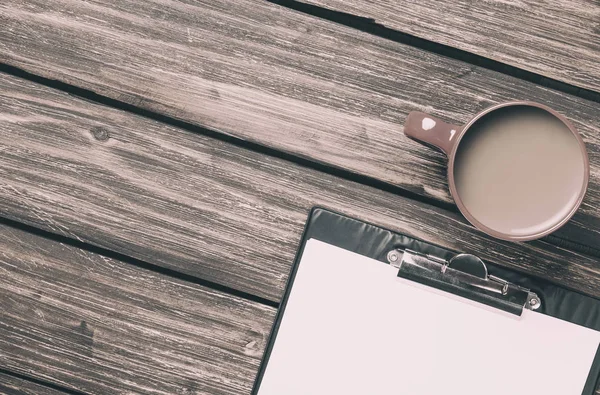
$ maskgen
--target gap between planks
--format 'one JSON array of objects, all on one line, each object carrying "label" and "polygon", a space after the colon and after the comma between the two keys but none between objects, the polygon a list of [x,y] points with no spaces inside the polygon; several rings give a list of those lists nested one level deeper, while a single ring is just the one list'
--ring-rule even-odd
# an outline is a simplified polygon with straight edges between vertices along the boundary
[{"label": "gap between planks", "polygon": [[275,308],[279,308],[279,303],[265,298],[217,283],[162,266],[159,266],[145,261],[131,257],[121,253],[87,243],[72,237],[67,237],[57,233],[53,233],[40,228],[6,218],[0,216],[0,224],[15,229],[53,241],[108,258],[118,260],[142,269],[151,271],[175,278],[183,281],[206,287],[219,292]]},{"label": "gap between planks", "polygon": [[78,391],[49,382],[41,380],[25,375],[10,371],[0,368],[0,394],[13,395],[82,395],[87,395],[86,393]]},{"label": "gap between planks", "polygon": [[[247,139],[240,138],[234,135],[228,134],[176,118],[106,96],[101,95],[93,91],[27,72],[26,70],[0,63],[0,72],[9,75],[46,86],[95,103],[121,110],[153,120],[230,144],[234,146],[249,150],[276,158],[350,181],[358,183],[435,206],[450,211],[460,213],[455,204],[439,200],[427,195],[421,195],[412,191],[368,175],[332,165],[326,162],[313,160],[309,157],[297,155],[291,152],[284,151]],[[597,251],[580,251],[592,255]],[[590,248],[580,244],[579,248]],[[600,258],[600,249],[597,254]]]},{"label": "gap between planks", "polygon": [[511,1],[494,0],[477,2],[461,0],[443,3],[433,0],[418,1],[408,0],[383,0],[376,3],[364,0],[266,0],[300,11],[430,51],[520,78],[594,101],[600,102],[600,2],[592,0],[552,0],[541,2],[533,0]]}]

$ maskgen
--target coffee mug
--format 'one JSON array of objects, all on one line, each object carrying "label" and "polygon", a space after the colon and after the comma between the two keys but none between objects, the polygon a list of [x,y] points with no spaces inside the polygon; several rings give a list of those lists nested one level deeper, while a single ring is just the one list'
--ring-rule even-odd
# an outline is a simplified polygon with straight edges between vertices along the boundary
[{"label": "coffee mug", "polygon": [[499,104],[480,112],[464,126],[454,126],[421,112],[411,112],[406,121],[404,131],[408,137],[426,145],[440,149],[448,158],[448,181],[451,194],[461,212],[475,227],[492,236],[509,241],[525,241],[540,238],[555,231],[567,222],[580,206],[586,192],[589,176],[589,162],[584,143],[572,124],[563,116],[547,106],[532,102],[520,101]]}]

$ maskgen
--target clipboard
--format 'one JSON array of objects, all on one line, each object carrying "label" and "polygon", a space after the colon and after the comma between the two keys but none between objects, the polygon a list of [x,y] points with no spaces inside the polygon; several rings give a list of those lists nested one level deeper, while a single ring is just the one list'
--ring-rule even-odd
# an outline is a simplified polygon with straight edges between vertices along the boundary
[{"label": "clipboard", "polygon": [[[261,383],[269,362],[281,323],[285,313],[304,250],[309,240],[316,240],[386,264],[397,270],[397,276],[412,282],[421,284],[489,307],[517,317],[529,310],[598,331],[600,331],[600,300],[563,288],[543,280],[527,276],[517,272],[486,264],[475,256],[451,251],[423,241],[317,207],[310,213],[281,304],[252,391],[252,395],[260,395]],[[600,385],[600,345],[589,370],[582,395],[593,395]],[[495,339],[489,339],[491,345]]]}]

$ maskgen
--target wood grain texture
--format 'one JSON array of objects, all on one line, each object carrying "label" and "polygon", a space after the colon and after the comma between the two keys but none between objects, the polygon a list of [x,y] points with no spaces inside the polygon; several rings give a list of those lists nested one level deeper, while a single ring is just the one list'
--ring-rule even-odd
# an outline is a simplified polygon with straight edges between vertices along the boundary
[{"label": "wood grain texture", "polygon": [[408,0],[387,0],[374,2],[365,0],[302,0],[302,2],[371,19],[377,23],[405,33],[460,49],[576,86],[600,92],[600,3],[596,0],[493,0],[479,1],[465,0],[442,2],[431,0],[422,1]]},{"label": "wood grain texture", "polygon": [[249,394],[274,317],[275,309],[147,270],[4,226],[0,226],[0,358],[3,368],[85,393],[108,394],[152,393],[157,394]]},{"label": "wood grain texture", "polygon": [[568,116],[580,130],[588,147],[592,165],[590,190],[578,214],[557,236],[598,249],[600,239],[600,105],[493,72],[364,33],[258,0],[225,1],[129,0],[117,2],[60,0],[52,2],[7,0],[2,4],[0,55],[2,61],[42,76],[63,81],[124,102],[254,142],[373,178],[443,202],[452,202],[445,177],[446,161],[441,155],[404,138],[402,124],[411,109],[429,112],[449,121],[463,123],[479,111],[495,103],[516,99],[526,99],[546,103]]},{"label": "wood grain texture", "polygon": [[294,164],[114,109],[94,104],[24,80],[6,76],[0,84],[0,215],[218,283],[275,300],[280,298],[310,207],[320,205],[458,251],[470,252],[503,266],[519,269],[595,296],[600,296],[600,261],[541,242],[522,244],[494,240],[473,229],[457,214]]},{"label": "wood grain texture", "polygon": [[2,373],[0,373],[0,394],[5,395],[64,395],[65,393],[48,387]]}]

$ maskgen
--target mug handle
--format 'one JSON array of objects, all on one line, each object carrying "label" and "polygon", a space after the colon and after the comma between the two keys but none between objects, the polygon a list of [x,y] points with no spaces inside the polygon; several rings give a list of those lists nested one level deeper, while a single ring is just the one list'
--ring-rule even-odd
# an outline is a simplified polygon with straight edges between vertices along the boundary
[{"label": "mug handle", "polygon": [[462,126],[451,125],[439,119],[422,112],[413,111],[409,113],[404,126],[404,132],[406,136],[425,145],[431,146],[440,150],[448,156],[452,150],[458,137],[457,134],[462,130]]}]

